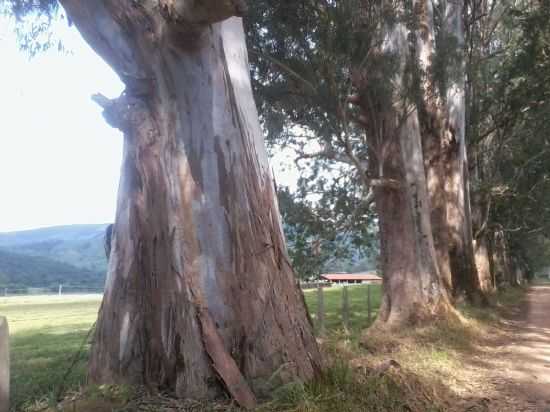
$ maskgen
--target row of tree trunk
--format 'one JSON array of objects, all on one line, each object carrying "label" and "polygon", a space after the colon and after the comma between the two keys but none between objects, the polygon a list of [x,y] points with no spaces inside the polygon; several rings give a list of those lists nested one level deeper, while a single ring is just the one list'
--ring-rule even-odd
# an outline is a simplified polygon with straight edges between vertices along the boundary
[{"label": "row of tree trunk", "polygon": [[[273,183],[251,89],[245,41],[240,16],[246,9],[242,1],[192,0],[95,1],[60,0],[67,13],[89,44],[111,65],[127,86],[122,96],[112,101],[96,95],[108,122],[124,132],[124,155],[115,226],[113,232],[106,288],[90,360],[90,376],[94,382],[140,384],[172,391],[181,397],[208,398],[227,392],[241,405],[249,409],[272,384],[311,379],[320,369],[320,356],[302,296],[287,257]],[[384,278],[384,297],[377,324],[394,327],[426,321],[449,312],[453,295],[483,300],[492,283],[484,268],[475,265],[466,152],[462,1],[449,1],[444,7],[446,29],[456,40],[459,76],[448,75],[444,90],[431,74],[436,48],[432,1],[391,2],[398,19],[382,24],[383,40],[378,53],[396,62],[387,96],[373,95],[367,76],[357,76],[358,103],[372,123],[366,126],[373,161],[370,169],[381,171],[375,197],[380,225],[382,271]],[[475,245],[478,256],[487,248],[479,241]]]},{"label": "row of tree trunk", "polygon": [[[354,77],[358,95],[351,100],[359,105],[363,113],[362,118],[371,120],[364,124],[371,152],[371,158],[376,160],[377,179],[382,183],[375,188],[375,197],[380,226],[381,248],[381,266],[385,283],[383,302],[377,322],[378,326],[400,327],[405,323],[412,324],[447,314],[453,299],[463,295],[470,300],[479,303],[485,302],[491,287],[489,271],[477,269],[474,246],[465,129],[465,75],[463,1],[438,2],[439,12],[444,14],[436,42],[433,5],[431,1],[417,0],[411,3],[403,2],[395,9],[394,20],[383,25],[382,45],[375,53],[381,57],[380,71],[387,69],[389,60],[397,58],[389,94],[384,95],[368,80],[384,78],[370,73],[356,73]],[[444,47],[437,41],[454,43],[454,60],[443,63],[446,72],[438,78],[434,66],[438,50]],[[483,246],[476,244],[478,255]]]}]

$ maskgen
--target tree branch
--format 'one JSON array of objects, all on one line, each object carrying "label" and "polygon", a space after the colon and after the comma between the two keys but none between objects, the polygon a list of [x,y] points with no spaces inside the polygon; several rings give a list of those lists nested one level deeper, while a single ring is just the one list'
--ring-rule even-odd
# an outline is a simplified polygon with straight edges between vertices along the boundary
[{"label": "tree branch", "polygon": [[317,90],[315,86],[309,81],[302,76],[287,65],[279,60],[267,54],[262,53],[249,49],[248,52],[257,56],[265,59],[269,61],[277,66],[292,77],[301,82],[309,88],[315,94],[317,94]]},{"label": "tree branch", "polygon": [[178,22],[188,23],[188,24],[205,26],[214,23],[220,22],[234,16],[241,17],[247,12],[247,5],[245,0],[164,0],[160,2],[165,16]]}]

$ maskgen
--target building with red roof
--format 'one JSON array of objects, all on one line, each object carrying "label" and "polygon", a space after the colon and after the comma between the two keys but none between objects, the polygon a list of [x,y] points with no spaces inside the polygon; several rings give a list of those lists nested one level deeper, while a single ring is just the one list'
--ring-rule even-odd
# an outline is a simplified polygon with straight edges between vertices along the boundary
[{"label": "building with red roof", "polygon": [[327,273],[319,275],[322,279],[329,281],[332,283],[343,284],[366,283],[382,283],[382,278],[376,274],[376,272],[372,271],[370,272],[348,273]]}]

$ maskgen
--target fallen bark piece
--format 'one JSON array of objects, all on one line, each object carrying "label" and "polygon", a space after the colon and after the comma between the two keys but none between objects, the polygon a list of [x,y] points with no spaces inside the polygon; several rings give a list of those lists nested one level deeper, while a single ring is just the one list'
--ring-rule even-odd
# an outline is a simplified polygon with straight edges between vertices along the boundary
[{"label": "fallen bark piece", "polygon": [[201,325],[205,348],[212,361],[213,367],[223,382],[230,394],[240,406],[246,409],[253,409],[257,403],[254,395],[245,379],[234,360],[229,354],[226,349],[211,317],[206,308],[199,308],[198,313],[199,320]]}]

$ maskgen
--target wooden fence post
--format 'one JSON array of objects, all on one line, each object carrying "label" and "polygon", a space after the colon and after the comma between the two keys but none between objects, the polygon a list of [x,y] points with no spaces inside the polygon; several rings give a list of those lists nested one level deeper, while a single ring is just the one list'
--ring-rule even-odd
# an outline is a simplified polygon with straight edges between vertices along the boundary
[{"label": "wooden fence post", "polygon": [[9,402],[10,380],[9,344],[9,332],[7,320],[5,317],[0,316],[0,412],[9,412]]},{"label": "wooden fence post", "polygon": [[318,326],[317,327],[319,336],[323,336],[325,332],[324,317],[325,313],[324,304],[324,294],[322,285],[318,283],[317,290],[317,322]]},{"label": "wooden fence post", "polygon": [[369,282],[367,285],[367,302],[368,318],[369,326],[370,324],[372,319],[372,315],[371,294],[371,285]]},{"label": "wooden fence post", "polygon": [[343,288],[342,301],[342,319],[344,328],[347,332],[349,329],[349,303],[348,286],[344,286]]}]

